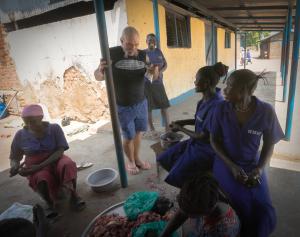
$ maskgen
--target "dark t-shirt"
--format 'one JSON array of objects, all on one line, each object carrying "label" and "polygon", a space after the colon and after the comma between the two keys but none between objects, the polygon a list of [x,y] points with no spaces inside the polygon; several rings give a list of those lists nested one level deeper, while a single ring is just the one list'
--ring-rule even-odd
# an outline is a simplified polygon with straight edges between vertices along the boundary
[{"label": "dark t-shirt", "polygon": [[138,50],[138,56],[130,56],[126,58],[124,56],[124,52],[121,46],[110,48],[110,52],[112,63],[112,67],[117,104],[123,106],[131,106],[140,102],[144,100],[144,77],[146,70],[146,54],[143,50]]}]

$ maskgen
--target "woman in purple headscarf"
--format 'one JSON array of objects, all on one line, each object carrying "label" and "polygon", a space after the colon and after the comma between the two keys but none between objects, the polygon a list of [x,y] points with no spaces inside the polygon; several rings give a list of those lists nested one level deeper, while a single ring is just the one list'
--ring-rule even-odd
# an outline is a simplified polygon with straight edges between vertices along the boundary
[{"label": "woman in purple headscarf", "polygon": [[[68,157],[64,155],[64,151],[68,149],[69,147],[61,127],[57,124],[53,124],[42,121],[44,114],[41,106],[34,104],[25,107],[22,112],[22,118],[25,124],[24,128],[20,129],[16,134],[14,138],[11,146],[10,161],[11,165],[10,174],[12,176],[19,174],[28,178],[30,187],[35,191],[37,191],[46,202],[50,209],[54,209],[57,197],[57,193],[60,188],[64,187],[70,191],[71,195],[70,202],[72,207],[77,210],[82,210],[85,206],[85,202],[77,195],[76,188],[77,169],[75,163]],[[24,162],[20,164],[24,156],[25,156]]]}]

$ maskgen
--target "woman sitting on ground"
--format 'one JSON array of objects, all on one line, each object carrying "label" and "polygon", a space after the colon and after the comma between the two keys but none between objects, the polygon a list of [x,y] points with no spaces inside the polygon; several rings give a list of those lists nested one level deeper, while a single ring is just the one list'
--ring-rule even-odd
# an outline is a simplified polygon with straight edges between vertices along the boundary
[{"label": "woman sitting on ground", "polygon": [[[37,191],[46,202],[50,210],[54,210],[59,189],[63,187],[69,190],[71,194],[70,203],[75,210],[82,210],[85,206],[85,202],[76,194],[76,185],[77,171],[76,164],[68,157],[64,153],[69,147],[61,127],[57,124],[53,124],[42,121],[44,114],[41,106],[33,104],[24,108],[22,112],[22,118],[25,124],[24,128],[19,130],[14,137],[11,147],[10,159],[11,165],[10,174],[11,176],[19,174],[28,178],[30,187],[35,191]],[[24,163],[20,164],[24,156],[25,154],[25,159]]]},{"label": "woman sitting on ground", "polygon": [[[190,136],[190,139],[181,142],[170,148],[161,154],[157,159],[158,161],[169,173],[165,181],[171,185],[180,188],[185,180],[201,170],[205,171],[211,168],[215,154],[209,143],[209,126],[213,111],[217,104],[224,100],[223,99],[220,89],[216,87],[221,77],[226,75],[228,67],[219,62],[212,66],[206,66],[199,69],[196,75],[195,88],[196,93],[201,93],[203,96],[197,105],[195,117],[194,119],[183,120],[179,120],[171,123],[170,128],[175,132],[180,131]],[[195,125],[195,131],[192,131],[185,128],[186,125]]]},{"label": "woman sitting on ground", "polygon": [[191,218],[192,225],[187,236],[192,237],[237,237],[239,233],[240,225],[239,219],[235,212],[228,203],[224,194],[219,188],[218,184],[211,174],[207,172],[193,176],[193,177],[184,183],[180,191],[178,198],[179,209],[170,221],[160,237],[168,237],[177,229],[189,218]]}]

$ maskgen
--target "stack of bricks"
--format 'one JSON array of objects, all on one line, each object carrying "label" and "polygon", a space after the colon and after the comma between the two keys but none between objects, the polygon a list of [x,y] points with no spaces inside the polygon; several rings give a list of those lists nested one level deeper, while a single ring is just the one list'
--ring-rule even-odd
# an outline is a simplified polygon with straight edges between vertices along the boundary
[{"label": "stack of bricks", "polygon": [[1,23],[0,26],[0,90],[8,90],[12,89],[15,90],[19,90],[21,89],[21,85],[19,80],[18,79],[16,71],[15,65],[9,53],[9,49],[8,45],[6,41],[6,34],[5,29]]}]

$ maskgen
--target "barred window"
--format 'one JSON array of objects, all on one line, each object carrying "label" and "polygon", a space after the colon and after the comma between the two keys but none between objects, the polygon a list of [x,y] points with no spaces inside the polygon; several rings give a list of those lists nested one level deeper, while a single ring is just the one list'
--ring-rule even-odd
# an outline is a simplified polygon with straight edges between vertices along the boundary
[{"label": "barred window", "polygon": [[225,31],[225,48],[231,48],[231,32],[229,32]]},{"label": "barred window", "polygon": [[190,33],[190,29],[189,18],[185,16],[172,12],[168,11],[166,11],[166,18],[167,38],[167,45],[170,47],[183,48],[187,48],[191,47]]}]

